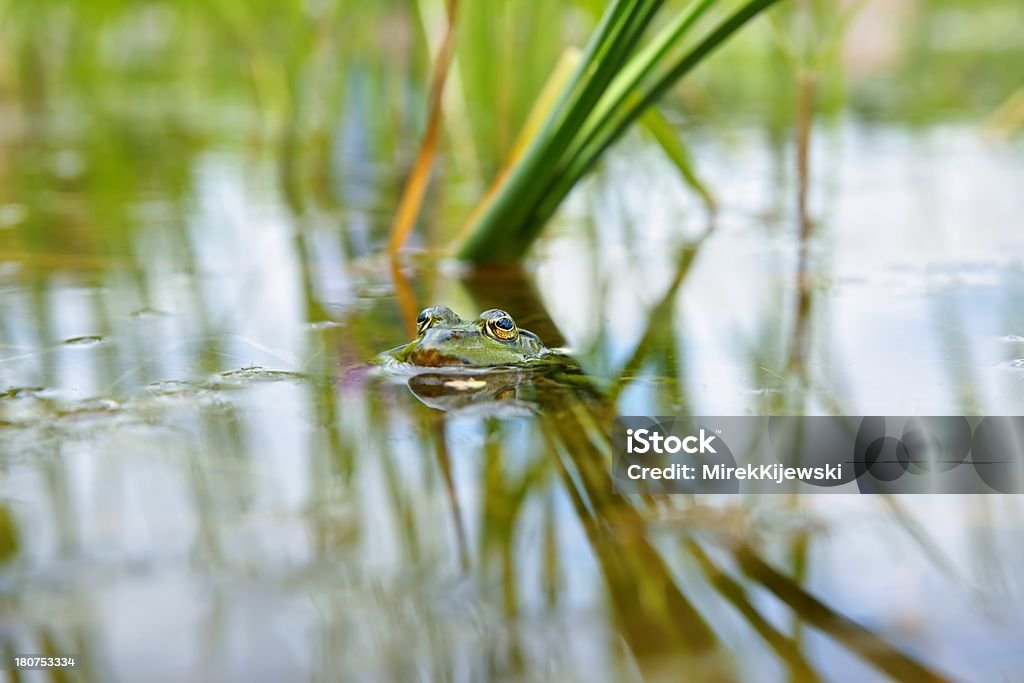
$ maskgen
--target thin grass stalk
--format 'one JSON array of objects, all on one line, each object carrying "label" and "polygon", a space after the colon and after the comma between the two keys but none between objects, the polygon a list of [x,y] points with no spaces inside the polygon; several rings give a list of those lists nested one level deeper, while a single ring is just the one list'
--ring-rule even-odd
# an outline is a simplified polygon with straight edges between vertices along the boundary
[{"label": "thin grass stalk", "polygon": [[710,191],[699,178],[693,167],[690,154],[681,137],[658,107],[651,107],[643,114],[641,121],[642,125],[654,138],[679,172],[688,186],[701,197],[709,211],[715,212],[716,202]]},{"label": "thin grass stalk", "polygon": [[560,58],[554,70],[544,84],[506,158],[482,198],[476,205],[460,231],[456,241],[463,241],[478,221],[483,211],[503,188],[510,172],[519,161],[544,124],[557,98],[562,95],[572,74],[578,67],[580,60],[580,54],[572,48],[567,48]]},{"label": "thin grass stalk", "polygon": [[426,191],[437,148],[443,109],[443,93],[453,55],[453,45],[458,13],[458,0],[447,0],[447,21],[439,52],[435,60],[429,91],[430,107],[426,129],[411,172],[403,191],[391,229],[388,246],[388,252],[392,259],[404,244],[415,225]]}]

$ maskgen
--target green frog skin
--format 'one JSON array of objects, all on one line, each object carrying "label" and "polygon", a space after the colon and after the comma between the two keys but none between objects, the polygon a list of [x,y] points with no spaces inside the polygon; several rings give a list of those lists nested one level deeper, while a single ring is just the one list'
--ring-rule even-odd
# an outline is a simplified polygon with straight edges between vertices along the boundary
[{"label": "green frog skin", "polygon": [[447,307],[436,306],[422,310],[417,319],[417,337],[407,344],[388,351],[384,355],[396,361],[422,367],[487,367],[528,365],[554,354],[547,349],[536,334],[519,328],[507,312],[497,309],[486,310],[473,320],[464,320]]}]

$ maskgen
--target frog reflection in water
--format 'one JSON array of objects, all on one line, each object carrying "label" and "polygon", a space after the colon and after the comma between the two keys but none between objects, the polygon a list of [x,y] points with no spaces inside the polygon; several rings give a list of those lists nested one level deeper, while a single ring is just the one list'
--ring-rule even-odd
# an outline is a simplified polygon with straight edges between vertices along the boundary
[{"label": "frog reflection in water", "polygon": [[424,404],[442,410],[452,410],[475,405],[500,403],[511,408],[510,402],[522,407],[537,406],[578,379],[579,368],[570,356],[547,348],[536,334],[519,328],[507,312],[497,309],[486,311],[473,320],[462,319],[446,306],[435,306],[422,311],[417,320],[417,337],[412,342],[381,354],[385,360],[399,364],[390,366],[412,376],[407,380],[410,389]]},{"label": "frog reflection in water", "polygon": [[538,336],[527,330],[519,329],[510,315],[505,311],[494,309],[483,312],[474,320],[464,320],[447,307],[437,306],[423,310],[417,319],[417,337],[412,342],[385,353],[392,359],[419,367],[465,366],[472,367],[519,366],[561,356],[546,348]]}]

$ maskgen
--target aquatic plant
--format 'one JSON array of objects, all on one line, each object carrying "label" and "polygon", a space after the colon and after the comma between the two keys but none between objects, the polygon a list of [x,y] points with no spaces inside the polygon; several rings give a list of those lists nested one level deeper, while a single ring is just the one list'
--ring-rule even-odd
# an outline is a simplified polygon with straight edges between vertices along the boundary
[{"label": "aquatic plant", "polygon": [[606,150],[679,79],[693,69],[749,21],[778,0],[749,0],[722,21],[702,39],[686,48],[679,48],[715,0],[694,0],[639,51],[639,43],[664,2],[660,0],[613,0],[605,11],[578,64],[524,150],[509,165],[472,215],[456,252],[460,258],[477,263],[519,261],[542,228],[577,182],[586,175]]}]

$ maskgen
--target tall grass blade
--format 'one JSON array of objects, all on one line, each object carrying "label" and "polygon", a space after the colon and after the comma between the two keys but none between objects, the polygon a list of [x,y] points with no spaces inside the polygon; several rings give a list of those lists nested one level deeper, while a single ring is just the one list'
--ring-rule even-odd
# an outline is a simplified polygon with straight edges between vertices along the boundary
[{"label": "tall grass blade", "polygon": [[389,253],[393,258],[406,242],[414,227],[422,205],[436,152],[442,116],[443,93],[453,53],[453,45],[458,9],[458,0],[448,0],[448,20],[440,50],[435,60],[430,87],[430,108],[425,132],[408,180],[405,186],[391,230],[388,247]]},{"label": "tall grass blade", "polygon": [[[536,138],[530,150],[510,172],[508,182],[501,186],[483,211],[475,214],[457,251],[459,258],[479,263],[520,261],[537,235],[565,197],[611,145],[672,86],[753,18],[779,0],[750,0],[716,26],[705,38],[688,50],[678,52],[674,49],[690,32],[715,0],[695,0],[639,53],[627,61],[660,6],[660,2],[615,2],[609,7],[578,71],[581,81],[568,89],[561,101],[565,109],[554,112],[545,136]],[[685,148],[680,147],[668,152],[695,188],[702,187],[686,160]],[[658,131],[665,142],[669,139],[662,126]],[[702,194],[706,202],[710,196],[705,187]]]},{"label": "tall grass blade", "polygon": [[510,171],[537,137],[555,106],[556,100],[562,92],[572,75],[580,67],[581,55],[578,49],[568,47],[562,54],[553,71],[549,76],[528,115],[508,154],[506,161],[498,171],[496,176],[466,222],[460,238],[464,238],[467,229],[471,227],[502,189]]},{"label": "tall grass blade", "polygon": [[584,52],[584,56],[569,85],[552,111],[540,133],[508,174],[507,181],[491,203],[480,214],[475,226],[492,226],[482,230],[472,227],[461,253],[475,252],[481,258],[463,257],[480,262],[495,259],[508,262],[517,261],[524,250],[511,243],[505,244],[502,226],[519,225],[529,220],[532,208],[540,201],[563,152],[572,141],[572,137],[646,28],[663,0],[612,0]]}]

